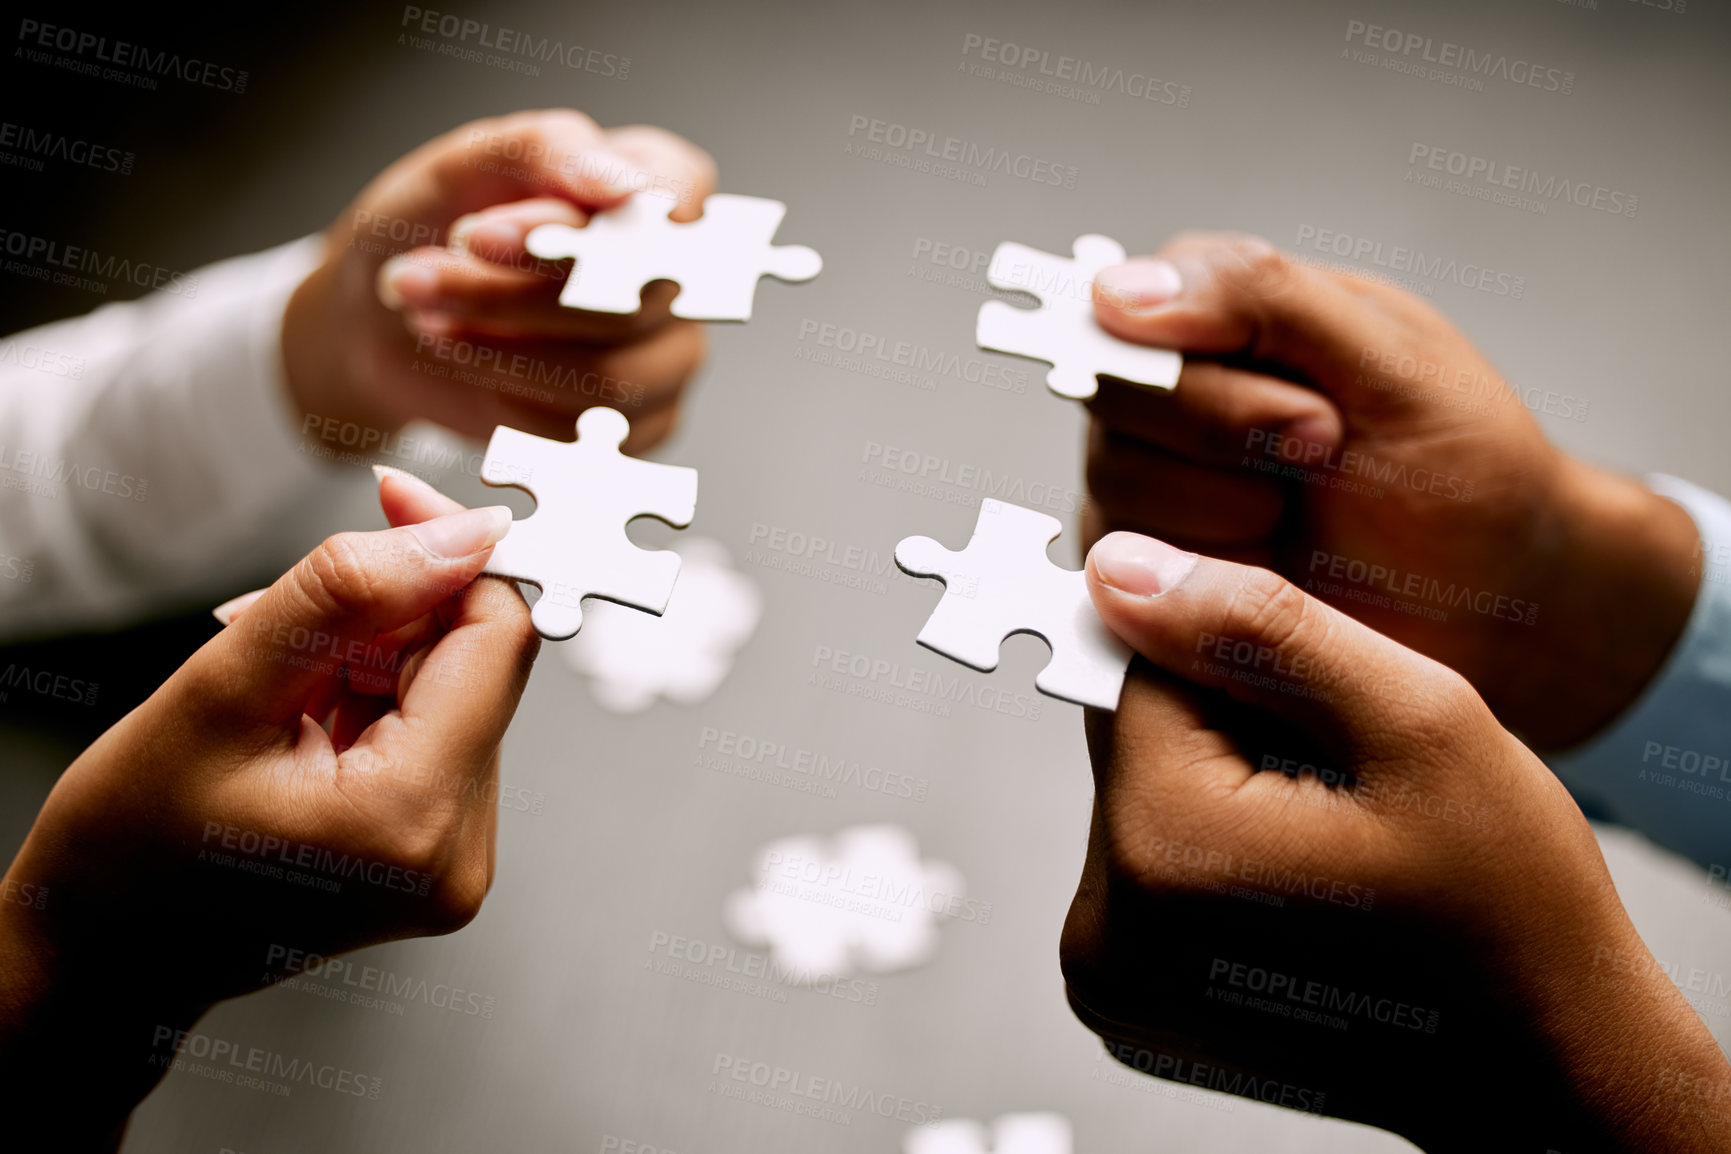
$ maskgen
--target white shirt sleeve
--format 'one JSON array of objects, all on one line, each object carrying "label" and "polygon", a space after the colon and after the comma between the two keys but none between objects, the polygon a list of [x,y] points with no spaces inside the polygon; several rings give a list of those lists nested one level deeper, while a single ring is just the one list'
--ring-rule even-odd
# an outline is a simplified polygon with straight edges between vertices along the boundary
[{"label": "white shirt sleeve", "polygon": [[283,571],[306,551],[304,535],[273,531],[291,507],[319,485],[354,483],[302,449],[284,382],[280,335],[286,300],[319,260],[319,238],[312,237],[210,266],[165,291],[0,339],[0,640],[130,622],[148,614],[232,595],[236,581]]}]

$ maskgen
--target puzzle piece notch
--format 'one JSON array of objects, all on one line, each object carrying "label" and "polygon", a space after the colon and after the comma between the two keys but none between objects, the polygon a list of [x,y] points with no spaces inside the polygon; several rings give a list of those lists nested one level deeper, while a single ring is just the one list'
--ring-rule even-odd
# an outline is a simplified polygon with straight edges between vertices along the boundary
[{"label": "puzzle piece notch", "polygon": [[1134,344],[1106,333],[1095,320],[1092,294],[1093,278],[1102,268],[1125,261],[1125,250],[1115,239],[1090,233],[1075,240],[1071,259],[1008,241],[998,244],[987,272],[988,283],[997,288],[1025,292],[1040,298],[1041,308],[1021,309],[999,300],[983,303],[977,317],[976,342],[982,348],[1052,363],[1046,382],[1054,393],[1071,399],[1086,400],[1097,393],[1097,375],[1107,375],[1150,387],[1168,389],[1175,387],[1183,362],[1177,352]]},{"label": "puzzle piece notch", "polygon": [[987,1127],[972,1119],[946,1119],[910,1130],[903,1142],[903,1154],[1072,1154],[1073,1134],[1069,1121],[1060,1114],[1039,1112],[1001,1115],[991,1126],[989,1146]]},{"label": "puzzle piece notch", "polygon": [[669,309],[675,317],[699,321],[750,320],[757,281],[766,274],[791,283],[810,280],[822,270],[821,256],[807,245],[775,246],[771,242],[787,210],[779,200],[715,193],[704,200],[703,216],[695,222],[673,222],[668,218],[679,202],[662,194],[638,192],[618,208],[595,216],[582,229],[556,223],[537,226],[526,237],[526,248],[538,258],[577,260],[559,297],[565,307],[625,315],[639,310],[643,286],[657,279],[674,280],[681,288]]},{"label": "puzzle piece notch", "polygon": [[904,538],[895,549],[897,566],[910,575],[936,577],[945,582],[945,593],[916,638],[920,644],[983,673],[997,668],[1001,643],[1009,636],[1027,632],[1042,638],[1051,649],[1051,660],[1035,677],[1036,688],[1052,697],[1106,710],[1115,710],[1132,650],[1106,628],[1091,603],[1082,572],[1064,569],[1050,562],[1045,549],[1061,533],[1061,523],[1050,515],[988,498],[981,503],[973,535],[966,549],[957,552],[923,536]]},{"label": "puzzle piece notch", "polygon": [[495,428],[482,464],[481,478],[486,484],[524,489],[536,499],[536,510],[515,522],[495,548],[484,572],[536,585],[542,592],[531,612],[531,623],[544,638],[560,641],[576,635],[583,623],[582,598],[597,597],[658,615],[665,610],[681,566],[677,552],[640,549],[626,536],[625,525],[637,516],[652,515],[679,529],[689,525],[695,513],[697,470],[628,458],[618,450],[629,430],[628,420],[616,410],[598,407],[586,410],[576,421],[578,440],[572,443],[549,440],[504,426]]}]

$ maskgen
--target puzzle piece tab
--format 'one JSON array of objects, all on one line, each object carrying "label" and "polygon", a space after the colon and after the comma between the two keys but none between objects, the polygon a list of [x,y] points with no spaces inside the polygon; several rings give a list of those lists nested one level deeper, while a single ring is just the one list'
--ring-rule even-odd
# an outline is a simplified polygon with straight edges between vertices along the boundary
[{"label": "puzzle piece tab", "polygon": [[483,462],[480,479],[491,485],[522,488],[536,498],[537,507],[531,515],[516,521],[495,548],[484,572],[537,585],[542,594],[532,609],[531,621],[542,637],[559,641],[576,635],[583,623],[582,598],[594,596],[659,615],[665,610],[681,565],[677,552],[641,549],[628,539],[624,526],[636,516],[651,515],[681,529],[694,517],[698,477],[695,469],[643,461],[624,456],[618,449],[630,429],[626,417],[611,408],[588,408],[576,421],[576,443],[553,441],[503,426],[495,428]]},{"label": "puzzle piece tab", "polygon": [[945,594],[918,635],[918,643],[984,673],[997,668],[1001,642],[1011,634],[1030,633],[1044,638],[1053,657],[1035,678],[1035,687],[1047,695],[1091,707],[1115,711],[1132,650],[1103,625],[1087,593],[1084,574],[1054,566],[1045,549],[1061,532],[1061,522],[1046,514],[992,499],[982,500],[974,532],[966,550],[954,551],[925,536],[904,538],[894,550],[897,565],[909,575],[937,577],[945,582]]},{"label": "puzzle piece tab", "polygon": [[1051,254],[1010,241],[998,245],[987,272],[988,283],[997,288],[1031,293],[1042,301],[1041,309],[1020,309],[1000,300],[983,303],[977,318],[976,341],[980,348],[1050,362],[1047,384],[1058,395],[1077,400],[1090,399],[1097,391],[1096,377],[1103,374],[1155,388],[1175,388],[1183,362],[1179,353],[1134,344],[1109,335],[1095,322],[1092,298],[1093,279],[1100,269],[1126,260],[1125,250],[1115,239],[1089,233],[1073,242],[1074,259]]},{"label": "puzzle piece tab", "polygon": [[757,280],[767,274],[792,283],[810,280],[822,270],[821,256],[808,246],[773,246],[772,239],[787,209],[776,200],[716,193],[705,199],[700,220],[678,224],[668,219],[677,204],[676,198],[639,191],[619,208],[594,216],[583,229],[554,223],[538,226],[525,238],[529,252],[544,259],[577,258],[559,300],[566,307],[624,315],[639,310],[643,285],[658,279],[671,279],[681,286],[670,307],[673,316],[699,321],[750,320]]}]

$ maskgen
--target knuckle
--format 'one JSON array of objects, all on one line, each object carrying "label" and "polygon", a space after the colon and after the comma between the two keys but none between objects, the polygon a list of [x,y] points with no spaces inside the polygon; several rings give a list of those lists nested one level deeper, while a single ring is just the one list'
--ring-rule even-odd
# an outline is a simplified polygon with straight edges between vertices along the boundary
[{"label": "knuckle", "polygon": [[479,914],[491,885],[492,866],[483,854],[466,855],[436,875],[429,897],[431,902],[430,913],[433,927],[438,934],[454,932],[468,925]]},{"label": "knuckle", "polygon": [[1418,661],[1411,673],[1415,692],[1404,696],[1410,698],[1412,707],[1402,711],[1401,720],[1404,735],[1420,750],[1439,750],[1457,746],[1462,734],[1480,732],[1480,721],[1491,720],[1488,708],[1466,679],[1447,667],[1431,661]]},{"label": "knuckle", "polygon": [[1268,240],[1255,234],[1231,231],[1201,230],[1184,230],[1175,234],[1162,246],[1159,255],[1170,257],[1181,256],[1234,260],[1241,262],[1251,261],[1267,253],[1277,253],[1278,249]]},{"label": "knuckle", "polygon": [[522,140],[525,145],[537,144],[547,146],[559,143],[586,142],[601,135],[601,130],[592,118],[578,110],[567,108],[556,108],[523,112],[506,118],[503,124],[503,131]]},{"label": "knuckle", "polygon": [[605,133],[610,143],[627,148],[644,147],[679,158],[692,165],[697,175],[714,175],[715,161],[709,153],[688,139],[663,127],[644,124],[633,124],[615,128]]},{"label": "knuckle", "polygon": [[598,123],[590,116],[576,109],[570,108],[556,108],[533,114],[540,123],[568,130],[576,130],[594,132],[600,132]]},{"label": "knuckle", "polygon": [[1310,597],[1296,586],[1268,570],[1252,568],[1247,570],[1229,606],[1228,619],[1230,631],[1274,650],[1283,649],[1306,627],[1317,607]]},{"label": "knuckle", "polygon": [[370,542],[368,533],[344,532],[325,539],[303,562],[305,577],[301,586],[324,609],[345,615],[363,612],[375,602],[377,587],[374,569],[378,563],[377,548]]},{"label": "knuckle", "polygon": [[1293,273],[1290,257],[1262,238],[1243,236],[1234,238],[1220,246],[1218,260],[1231,282],[1258,298],[1274,295],[1284,290]]},{"label": "knuckle", "polygon": [[386,862],[407,874],[434,879],[435,889],[444,872],[450,852],[451,824],[443,806],[429,806],[423,805],[404,806],[394,815],[388,830],[379,834],[379,854]]}]

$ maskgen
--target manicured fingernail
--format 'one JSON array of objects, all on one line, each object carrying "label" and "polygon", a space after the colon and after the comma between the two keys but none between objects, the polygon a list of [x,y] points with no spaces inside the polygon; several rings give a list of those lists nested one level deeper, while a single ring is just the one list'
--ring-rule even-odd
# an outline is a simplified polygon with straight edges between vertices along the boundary
[{"label": "manicured fingernail", "polygon": [[223,626],[227,626],[243,611],[261,597],[266,590],[258,589],[241,595],[218,606],[212,610],[212,614]]},{"label": "manicured fingernail", "polygon": [[1099,540],[1090,552],[1088,562],[1103,583],[1122,592],[1136,596],[1157,596],[1171,590],[1181,583],[1194,568],[1198,559],[1196,554],[1177,549],[1157,539],[1126,532],[1114,532]]},{"label": "manicured fingernail", "polygon": [[381,486],[387,478],[392,478],[409,487],[436,494],[438,490],[419,477],[402,469],[382,464],[375,464],[371,466],[377,481]]},{"label": "manicured fingernail", "polygon": [[1129,312],[1149,311],[1167,304],[1179,295],[1183,288],[1182,279],[1176,267],[1166,260],[1139,258],[1103,269],[1096,275],[1095,282],[1099,296],[1120,309]]},{"label": "manicured fingernail", "polygon": [[500,505],[477,508],[449,514],[407,527],[427,551],[437,557],[454,558],[466,557],[492,546],[505,536],[513,522],[510,507]]},{"label": "manicured fingernail", "polygon": [[422,307],[432,304],[436,298],[437,276],[432,270],[416,264],[401,255],[390,259],[381,268],[378,281],[378,295],[385,305],[394,310],[403,308],[406,304]]}]

